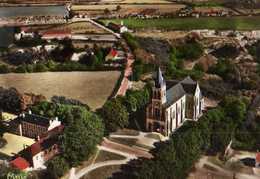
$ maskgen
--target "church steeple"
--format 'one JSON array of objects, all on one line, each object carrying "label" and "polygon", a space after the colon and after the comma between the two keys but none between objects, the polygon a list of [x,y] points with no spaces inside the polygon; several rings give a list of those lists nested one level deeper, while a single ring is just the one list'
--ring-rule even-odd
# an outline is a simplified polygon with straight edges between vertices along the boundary
[{"label": "church steeple", "polygon": [[153,98],[161,101],[161,105],[162,104],[166,103],[166,83],[163,77],[162,72],[159,66],[156,72],[155,81],[155,86],[153,90],[153,94],[154,94]]},{"label": "church steeple", "polygon": [[159,66],[156,73],[155,84],[156,88],[161,88],[165,83],[162,73],[160,68]]}]

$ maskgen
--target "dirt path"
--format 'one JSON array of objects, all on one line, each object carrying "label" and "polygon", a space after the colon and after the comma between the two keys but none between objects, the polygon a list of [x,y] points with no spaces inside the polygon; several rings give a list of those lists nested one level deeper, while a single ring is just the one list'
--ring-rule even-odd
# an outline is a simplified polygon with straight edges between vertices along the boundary
[{"label": "dirt path", "polygon": [[131,160],[138,158],[134,155],[130,155],[132,154],[126,153],[121,151],[106,147],[102,146],[98,146],[98,149],[117,154],[126,157],[126,159],[120,160],[113,160],[101,162],[96,163],[82,169],[74,175],[73,174],[73,179],[79,179],[90,172],[98,168],[113,165],[120,165],[125,164]]},{"label": "dirt path", "polygon": [[98,150],[102,150],[124,156],[127,159],[119,160],[111,160],[102,162],[94,163],[94,162],[90,165],[82,169],[75,173],[75,168],[72,168],[71,170],[69,179],[79,179],[90,172],[98,168],[113,165],[120,165],[128,163],[130,160],[135,159],[139,157],[152,158],[152,155],[148,152],[141,150],[142,149],[132,148],[130,147],[125,145],[116,143],[104,138],[104,140],[101,145],[102,146],[98,146]]}]

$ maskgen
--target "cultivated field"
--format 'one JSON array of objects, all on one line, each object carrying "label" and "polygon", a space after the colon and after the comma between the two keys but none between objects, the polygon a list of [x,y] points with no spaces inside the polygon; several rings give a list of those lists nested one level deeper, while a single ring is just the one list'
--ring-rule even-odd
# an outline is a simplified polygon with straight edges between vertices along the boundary
[{"label": "cultivated field", "polygon": [[172,3],[172,2],[165,0],[101,0],[102,3],[112,3],[127,4],[168,4]]},{"label": "cultivated field", "polygon": [[54,95],[58,95],[76,99],[81,101],[87,104],[94,110],[100,107],[104,104],[106,100],[111,94],[120,75],[120,71],[110,71],[106,72],[57,72],[53,73],[49,72],[45,73],[18,74],[6,74],[0,75],[0,86],[7,87],[13,87],[17,88],[20,92],[31,92],[37,94],[41,94],[45,96],[49,99]]},{"label": "cultivated field", "polygon": [[123,20],[124,24],[130,28],[135,29],[143,29],[148,28],[166,30],[181,30],[204,29],[209,29],[226,30],[230,29],[239,30],[251,30],[260,29],[260,16],[257,16],[253,17],[218,17],[196,18],[176,18],[154,19],[133,19],[135,18],[129,19],[124,19],[104,20],[102,21],[106,23],[109,21],[113,21],[117,23],[119,23]]},{"label": "cultivated field", "polygon": [[41,32],[42,32],[50,30],[68,30],[72,32],[72,34],[104,34],[108,32],[104,30],[103,29],[96,26],[89,22],[83,21],[81,22],[76,22],[60,25],[55,25],[37,26],[32,26],[32,29],[37,30]]},{"label": "cultivated field", "polygon": [[90,15],[95,14],[104,14],[105,9],[107,9],[112,12],[113,11],[118,15],[124,15],[138,13],[143,13],[148,11],[153,14],[169,13],[173,13],[179,10],[184,7],[186,5],[170,3],[172,4],[169,4],[124,4],[120,5],[121,9],[117,11],[116,10],[116,9],[118,5],[113,4],[93,5],[74,5],[72,6],[72,10],[76,11],[76,12],[88,14]]}]

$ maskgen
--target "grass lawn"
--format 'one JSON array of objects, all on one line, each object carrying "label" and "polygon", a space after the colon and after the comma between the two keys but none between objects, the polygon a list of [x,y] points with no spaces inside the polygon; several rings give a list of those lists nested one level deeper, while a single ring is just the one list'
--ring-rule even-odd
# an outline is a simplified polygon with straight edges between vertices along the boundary
[{"label": "grass lawn", "polygon": [[88,174],[82,177],[81,179],[102,179],[111,178],[112,174],[116,172],[120,171],[120,167],[122,166],[119,165],[110,165],[112,166],[107,166],[95,169],[96,170],[92,171]]},{"label": "grass lawn", "polygon": [[95,163],[107,161],[112,160],[121,160],[125,159],[125,157],[111,152],[106,152],[108,151],[101,150],[98,155],[95,161]]},{"label": "grass lawn", "polygon": [[120,129],[117,131],[111,134],[116,135],[123,135],[138,136],[139,135],[139,131],[130,129],[125,129],[127,128],[123,129]]},{"label": "grass lawn", "polygon": [[132,29],[154,28],[158,29],[171,30],[181,30],[204,29],[209,29],[226,30],[230,29],[243,30],[247,30],[260,29],[260,16],[256,16],[258,17],[215,17],[193,18],[175,18],[153,19],[136,19],[132,18],[126,19],[116,19],[102,20],[103,22],[112,21],[118,23],[119,23],[123,20],[125,25]]},{"label": "grass lawn", "polygon": [[145,137],[157,140],[161,140],[160,136],[158,134],[152,133],[148,133],[150,134],[146,134]]},{"label": "grass lawn", "polygon": [[130,147],[136,144],[137,140],[138,139],[126,138],[109,138],[109,140],[110,140],[117,143],[125,145],[130,146]]}]

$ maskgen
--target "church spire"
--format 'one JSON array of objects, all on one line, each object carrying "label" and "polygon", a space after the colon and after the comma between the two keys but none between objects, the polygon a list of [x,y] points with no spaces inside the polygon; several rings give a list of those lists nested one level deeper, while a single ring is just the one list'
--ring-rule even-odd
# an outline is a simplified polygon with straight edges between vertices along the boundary
[{"label": "church spire", "polygon": [[156,73],[155,85],[157,88],[161,88],[164,84],[165,86],[165,83],[161,70],[159,66]]}]

